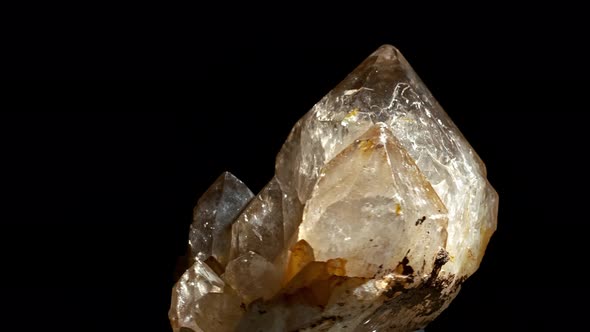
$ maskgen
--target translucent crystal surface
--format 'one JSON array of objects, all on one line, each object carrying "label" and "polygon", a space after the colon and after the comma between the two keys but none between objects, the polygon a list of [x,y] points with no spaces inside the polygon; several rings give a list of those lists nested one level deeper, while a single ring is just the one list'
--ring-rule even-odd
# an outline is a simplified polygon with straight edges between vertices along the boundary
[{"label": "translucent crystal surface", "polygon": [[238,214],[251,199],[254,195],[247,187],[246,185],[229,172],[224,172],[210,187],[204,195],[199,200],[194,210],[193,218],[193,222],[190,227],[189,240],[192,255],[203,261],[212,256],[219,262],[223,264],[227,264],[230,249],[231,229],[234,220]]},{"label": "translucent crystal surface", "polygon": [[236,178],[225,172],[203,196],[195,209],[195,219],[191,227],[190,243],[196,262],[175,286],[169,317],[176,332],[183,328],[200,331],[413,331],[423,328],[448,306],[467,277],[477,270],[496,225],[498,196],[486,179],[486,167],[397,49],[386,44],[371,55],[297,122],[276,158],[275,175],[256,197]]},{"label": "translucent crystal surface", "polygon": [[172,302],[170,312],[170,318],[173,328],[177,329],[181,327],[192,328],[195,332],[200,330],[197,321],[197,309],[199,301],[206,295],[214,293],[219,293],[223,291],[224,283],[207,265],[197,260],[182,276],[173,289]]}]

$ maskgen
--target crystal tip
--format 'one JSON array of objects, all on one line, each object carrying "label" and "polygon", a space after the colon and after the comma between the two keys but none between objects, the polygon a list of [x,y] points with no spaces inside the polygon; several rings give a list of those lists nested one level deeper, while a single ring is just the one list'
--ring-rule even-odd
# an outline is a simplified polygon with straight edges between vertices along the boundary
[{"label": "crystal tip", "polygon": [[375,56],[381,58],[385,60],[391,60],[396,59],[399,55],[399,50],[395,47],[389,44],[384,44],[371,54],[371,56]]}]

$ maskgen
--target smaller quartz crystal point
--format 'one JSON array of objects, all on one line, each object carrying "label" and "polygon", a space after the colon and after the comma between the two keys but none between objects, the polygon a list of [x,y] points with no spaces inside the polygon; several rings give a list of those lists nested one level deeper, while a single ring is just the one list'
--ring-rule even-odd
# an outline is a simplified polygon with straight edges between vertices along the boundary
[{"label": "smaller quartz crystal point", "polygon": [[231,258],[235,258],[250,251],[254,251],[269,261],[273,261],[282,251],[284,247],[284,229],[283,222],[282,193],[277,182],[273,178],[248,205],[245,210],[237,219],[233,225],[232,232],[233,237],[232,242],[232,251]]},{"label": "smaller quartz crystal point", "polygon": [[243,182],[238,179],[232,174],[228,172],[224,172],[209,188],[199,200],[194,210],[193,221],[190,227],[189,242],[192,256],[204,261],[212,256],[216,261],[223,265],[227,264],[230,250],[231,230],[232,224],[238,214],[251,199],[254,195]]},{"label": "smaller quartz crystal point", "polygon": [[224,283],[215,272],[211,270],[208,266],[197,259],[195,263],[184,273],[173,289],[172,304],[169,314],[172,326],[177,331],[182,327],[189,328],[196,332],[201,330],[197,324],[197,318],[195,310],[202,297],[211,293],[219,293],[223,291]]},{"label": "smaller quartz crystal point", "polygon": [[280,272],[276,266],[260,255],[250,251],[233,260],[228,264],[224,276],[225,279],[230,286],[235,289],[246,304],[260,298],[268,300],[280,289]]},{"label": "smaller quartz crystal point", "polygon": [[451,303],[465,280],[478,269],[497,222],[498,195],[488,181],[483,162],[397,49],[385,44],[372,54],[296,123],[276,158],[275,174],[255,198],[243,183],[229,173],[223,173],[203,195],[195,208],[189,243],[194,263],[174,286],[169,316],[174,332],[290,331],[373,332],[391,331],[410,332],[423,329]]}]

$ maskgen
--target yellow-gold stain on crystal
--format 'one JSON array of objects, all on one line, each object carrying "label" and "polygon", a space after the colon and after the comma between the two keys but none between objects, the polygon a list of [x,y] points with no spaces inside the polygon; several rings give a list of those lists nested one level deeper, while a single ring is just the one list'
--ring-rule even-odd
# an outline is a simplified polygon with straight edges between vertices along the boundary
[{"label": "yellow-gold stain on crystal", "polygon": [[373,149],[375,146],[374,142],[370,139],[365,139],[367,140],[360,140],[358,143],[359,148],[364,152],[367,152]]},{"label": "yellow-gold stain on crystal", "polygon": [[283,289],[283,293],[289,294],[293,294],[300,289],[305,288],[315,281],[328,279],[330,275],[326,273],[325,262],[319,262],[315,261],[308,264],[297,274],[291,279]]},{"label": "yellow-gold stain on crystal", "polygon": [[326,270],[328,274],[339,276],[345,276],[346,274],[345,266],[346,264],[346,260],[341,258],[338,258],[334,259],[329,259],[326,263]]},{"label": "yellow-gold stain on crystal", "polygon": [[325,262],[314,261],[306,264],[286,285],[283,290],[284,293],[291,294],[295,293],[299,289],[309,287],[311,284],[321,280],[327,280],[334,276],[345,276],[346,270],[345,271],[346,260],[341,258],[337,258],[335,259],[331,259]]},{"label": "yellow-gold stain on crystal", "polygon": [[292,300],[303,301],[307,304],[324,306],[330,302],[333,298],[339,294],[348,291],[357,287],[368,280],[364,278],[351,277],[345,276],[346,270],[345,268],[346,260],[341,258],[335,258],[325,262],[313,261],[304,266],[302,270],[293,277],[282,290],[281,294]]},{"label": "yellow-gold stain on crystal", "polygon": [[395,214],[399,216],[400,215],[402,214],[402,209],[401,204],[397,203],[396,205],[395,203]]},{"label": "yellow-gold stain on crystal", "polygon": [[293,245],[290,250],[290,255],[285,274],[283,281],[283,286],[288,282],[308,264],[315,260],[313,249],[306,241],[302,239]]},{"label": "yellow-gold stain on crystal", "polygon": [[358,108],[353,108],[351,111],[346,114],[341,122],[341,123],[343,126],[347,126],[349,123],[354,122],[357,120],[357,116],[359,112],[359,108],[357,107]]}]

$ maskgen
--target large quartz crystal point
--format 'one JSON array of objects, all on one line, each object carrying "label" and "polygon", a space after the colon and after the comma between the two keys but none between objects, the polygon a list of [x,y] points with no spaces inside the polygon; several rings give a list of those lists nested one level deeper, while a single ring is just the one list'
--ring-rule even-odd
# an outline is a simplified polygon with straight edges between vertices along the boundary
[{"label": "large quartz crystal point", "polygon": [[251,199],[254,195],[243,182],[238,179],[232,174],[228,172],[224,172],[210,187],[201,197],[194,209],[193,218],[193,222],[190,227],[189,240],[192,256],[204,261],[211,256],[223,265],[227,264],[230,248],[231,230],[231,226],[238,214]]},{"label": "large quartz crystal point", "polygon": [[240,182],[228,173],[221,176],[201,198],[195,210],[195,221],[191,227],[190,244],[196,262],[175,286],[169,315],[174,331],[255,331],[346,331],[355,332],[396,331],[409,332],[423,329],[447,307],[459,291],[461,285],[479,267],[489,241],[496,228],[498,195],[486,179],[486,168],[476,153],[396,48],[386,44],[372,54],[296,123],[276,158],[275,175],[256,197]]},{"label": "large quartz crystal point", "polygon": [[323,167],[338,154],[376,124],[385,125],[410,157],[443,203],[448,221],[446,250],[452,258],[441,270],[441,274],[455,280],[463,279],[475,272],[480,263],[489,240],[496,227],[498,196],[486,179],[486,170],[483,163],[452,121],[436,101],[398,50],[389,45],[384,45],[370,56],[311,109],[295,126],[277,157],[276,176],[283,190],[296,196],[304,205],[311,197]]}]

